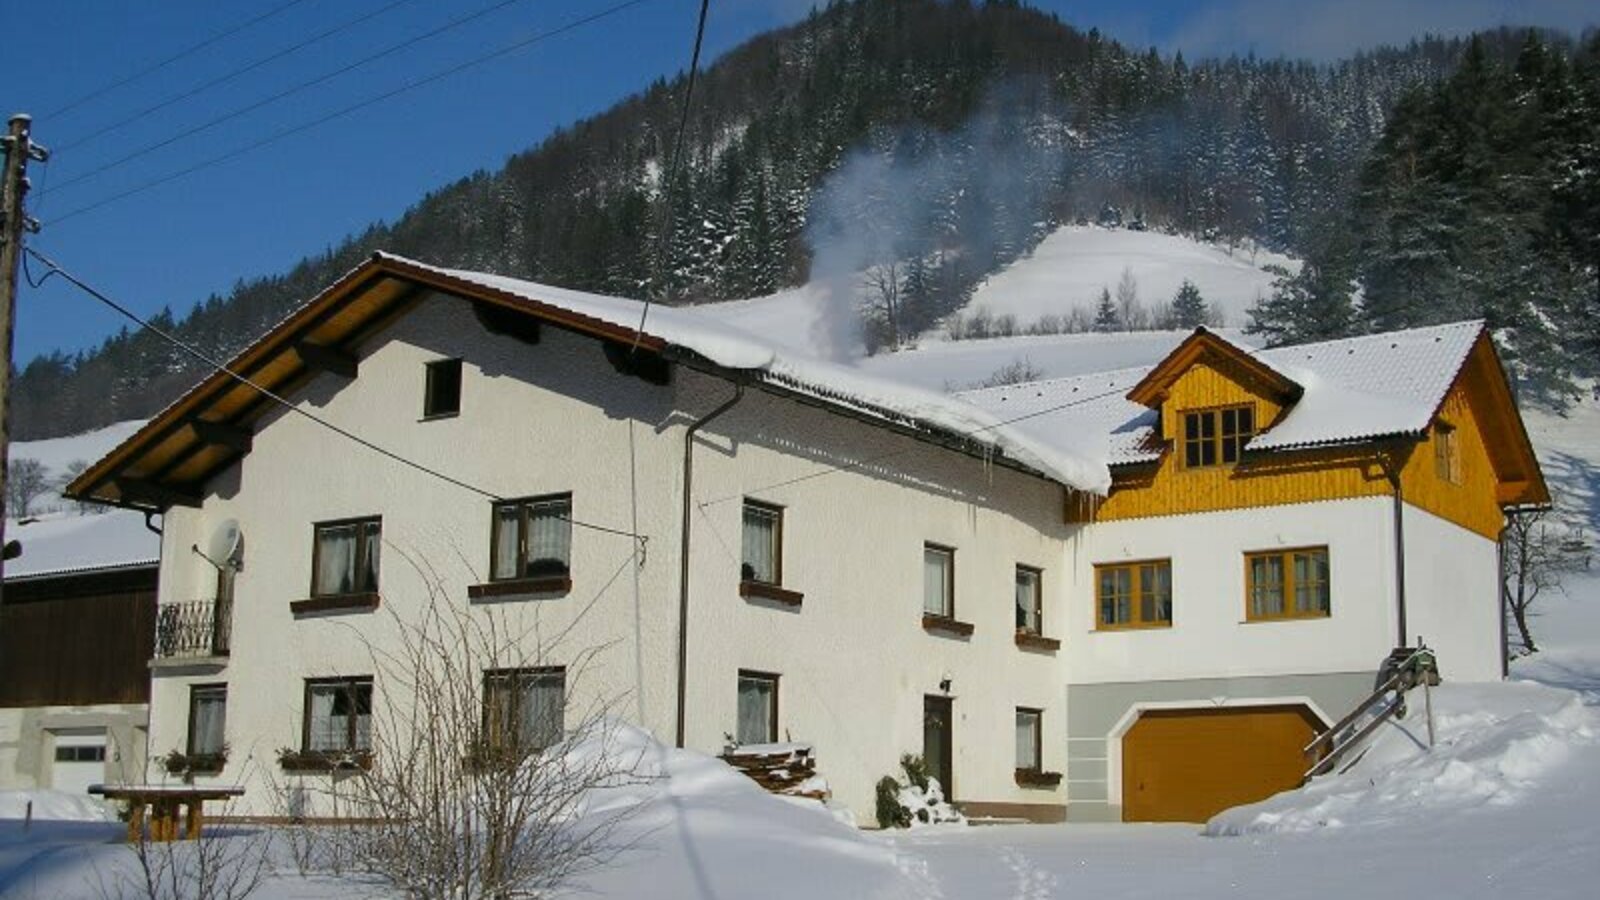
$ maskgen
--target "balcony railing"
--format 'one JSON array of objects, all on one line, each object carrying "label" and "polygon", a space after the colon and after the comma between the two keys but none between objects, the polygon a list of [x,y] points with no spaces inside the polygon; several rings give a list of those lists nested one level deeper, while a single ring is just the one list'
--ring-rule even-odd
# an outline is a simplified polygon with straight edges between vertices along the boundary
[{"label": "balcony railing", "polygon": [[231,621],[230,604],[225,601],[202,600],[161,604],[158,609],[155,654],[159,658],[227,656],[229,652]]}]

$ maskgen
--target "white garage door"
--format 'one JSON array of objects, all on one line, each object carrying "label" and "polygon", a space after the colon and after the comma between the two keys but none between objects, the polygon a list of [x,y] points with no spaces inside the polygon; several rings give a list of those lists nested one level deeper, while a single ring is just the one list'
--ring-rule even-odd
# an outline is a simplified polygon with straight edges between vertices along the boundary
[{"label": "white garage door", "polygon": [[107,737],[104,731],[55,734],[51,786],[57,790],[80,795],[85,794],[89,785],[106,782]]}]

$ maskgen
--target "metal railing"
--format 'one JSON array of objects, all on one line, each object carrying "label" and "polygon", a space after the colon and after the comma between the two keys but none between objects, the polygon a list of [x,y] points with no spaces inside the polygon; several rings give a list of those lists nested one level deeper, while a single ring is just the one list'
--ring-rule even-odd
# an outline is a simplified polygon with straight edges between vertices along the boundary
[{"label": "metal railing", "polygon": [[157,658],[227,656],[229,652],[231,621],[230,603],[212,600],[163,603],[158,607],[155,652]]}]

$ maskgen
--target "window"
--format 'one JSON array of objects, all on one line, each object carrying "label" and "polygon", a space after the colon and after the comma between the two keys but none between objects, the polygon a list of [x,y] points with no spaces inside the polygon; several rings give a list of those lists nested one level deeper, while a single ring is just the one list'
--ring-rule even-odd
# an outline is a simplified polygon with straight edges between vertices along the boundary
[{"label": "window", "polygon": [[1435,427],[1434,443],[1436,476],[1442,481],[1457,485],[1462,483],[1461,463],[1458,432],[1454,427],[1441,421]]},{"label": "window", "polygon": [[491,579],[496,581],[530,578],[566,577],[570,575],[571,524],[572,501],[570,494],[541,497],[496,504],[494,508],[492,546]]},{"label": "window", "polygon": [[746,499],[743,508],[741,580],[773,585],[782,584],[782,539],[783,511],[781,507]]},{"label": "window", "polygon": [[778,728],[778,675],[741,670],[738,674],[736,740],[741,745],[772,743],[777,740]]},{"label": "window", "polygon": [[1103,629],[1147,627],[1163,627],[1171,624],[1171,560],[1149,561],[1096,566],[1098,613],[1098,626]]},{"label": "window", "polygon": [[1040,570],[1018,564],[1016,568],[1015,587],[1016,627],[1019,632],[1038,635],[1042,630],[1042,592],[1041,588],[1042,574]]},{"label": "window", "polygon": [[317,524],[314,528],[313,576],[312,597],[377,593],[381,534],[381,520],[376,518]]},{"label": "window", "polygon": [[96,745],[56,745],[54,753],[55,762],[81,762],[86,763],[105,762],[106,748],[104,744]]},{"label": "window", "polygon": [[953,579],[954,549],[932,544],[924,544],[924,614],[932,616],[954,619],[954,583]]},{"label": "window", "polygon": [[224,751],[227,689],[225,685],[197,685],[190,688],[189,725],[186,752],[187,756],[220,756]]},{"label": "window", "polygon": [[371,746],[371,715],[373,682],[370,677],[310,680],[306,681],[303,745],[304,752],[331,754],[367,752]]},{"label": "window", "polygon": [[492,748],[538,751],[558,743],[564,736],[565,670],[559,666],[542,668],[486,671],[484,677],[484,726],[487,742]]},{"label": "window", "polygon": [[462,359],[448,359],[428,363],[426,367],[426,380],[423,417],[428,418],[452,416],[460,412],[462,377]]},{"label": "window", "polygon": [[1242,457],[1244,446],[1255,433],[1253,406],[1239,406],[1189,412],[1183,413],[1183,446],[1185,467],[1192,468],[1236,464]]},{"label": "window", "polygon": [[1042,747],[1041,710],[1018,707],[1016,711],[1016,763],[1015,768],[1022,771],[1039,772],[1042,768]]},{"label": "window", "polygon": [[1246,554],[1248,607],[1247,620],[1265,620],[1330,616],[1329,557],[1326,546]]}]

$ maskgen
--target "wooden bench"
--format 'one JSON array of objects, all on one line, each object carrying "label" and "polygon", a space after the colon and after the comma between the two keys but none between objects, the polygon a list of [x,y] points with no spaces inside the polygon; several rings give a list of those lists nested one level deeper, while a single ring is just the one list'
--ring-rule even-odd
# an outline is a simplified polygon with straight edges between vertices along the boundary
[{"label": "wooden bench", "polygon": [[241,796],[244,792],[243,787],[203,787],[188,785],[125,785],[111,786],[98,784],[88,787],[88,793],[110,800],[127,802],[128,808],[128,841],[133,844],[142,840],[147,808],[151,842],[167,842],[179,840],[179,808],[185,811],[183,837],[189,840],[199,840],[204,824],[204,803],[208,800],[226,800]]}]

